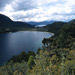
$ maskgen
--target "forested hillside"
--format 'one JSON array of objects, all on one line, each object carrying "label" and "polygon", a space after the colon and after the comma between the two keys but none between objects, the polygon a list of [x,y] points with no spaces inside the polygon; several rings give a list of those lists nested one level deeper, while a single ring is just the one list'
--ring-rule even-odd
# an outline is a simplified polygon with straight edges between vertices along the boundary
[{"label": "forested hillside", "polygon": [[[20,58],[19,56],[15,57],[15,58],[12,58],[12,60],[6,64],[0,67],[0,75],[75,75],[75,21],[71,21],[71,22],[65,24],[63,27],[59,28],[59,32],[57,34],[59,35],[55,35],[50,38],[44,38],[42,42],[43,43],[43,47],[42,49],[38,49],[36,54],[35,56],[33,52],[33,54],[31,53],[27,60],[27,62],[24,58],[24,54],[22,55],[21,53]],[[20,60],[22,62],[18,62],[19,58]],[[16,58],[17,59],[14,63],[14,60]],[[58,25],[57,23],[56,27]]]},{"label": "forested hillside", "polygon": [[49,24],[46,26],[44,27],[48,29],[48,32],[56,33],[65,25],[63,24],[67,24],[64,22],[55,22],[51,24]]},{"label": "forested hillside", "polygon": [[0,32],[12,31],[25,29],[29,28],[33,28],[35,27],[31,25],[24,22],[17,21],[13,21],[8,17],[4,15],[0,14]]}]

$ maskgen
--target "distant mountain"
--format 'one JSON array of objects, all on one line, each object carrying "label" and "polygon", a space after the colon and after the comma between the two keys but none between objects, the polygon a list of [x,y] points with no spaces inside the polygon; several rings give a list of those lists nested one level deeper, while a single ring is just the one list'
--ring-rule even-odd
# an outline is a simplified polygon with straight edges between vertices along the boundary
[{"label": "distant mountain", "polygon": [[8,28],[12,29],[13,27],[14,29],[17,28],[15,29],[20,28],[18,29],[25,28],[33,28],[33,26],[24,22],[16,21],[18,22],[13,21],[8,17],[4,15],[0,14],[0,28]]},{"label": "distant mountain", "polygon": [[28,24],[35,25],[35,26],[38,25],[44,25],[51,24],[56,21],[44,21],[42,22],[27,22]]},{"label": "distant mountain", "polygon": [[75,23],[75,19],[74,19],[70,21],[68,22],[70,23]]}]

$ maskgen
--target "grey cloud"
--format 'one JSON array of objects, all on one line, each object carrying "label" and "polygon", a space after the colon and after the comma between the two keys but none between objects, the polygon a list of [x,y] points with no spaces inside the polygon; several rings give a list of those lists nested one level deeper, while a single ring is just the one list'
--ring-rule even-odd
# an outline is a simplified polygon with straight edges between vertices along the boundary
[{"label": "grey cloud", "polygon": [[[47,20],[51,20],[52,18],[52,20],[56,19],[60,20],[59,19],[63,20],[61,19],[65,19],[65,15],[67,19],[71,18],[73,16],[74,18],[75,14],[75,10],[74,5],[68,7],[72,8],[69,10],[73,12],[67,13],[65,12],[68,12],[68,9],[62,7],[64,7],[66,3],[66,1],[63,2],[59,0],[59,1],[56,2],[55,0],[54,0],[55,2],[49,2],[48,0],[44,1],[46,0],[0,0],[0,11],[1,13],[9,16],[10,17],[12,17],[15,21],[15,19],[18,20],[18,19],[25,20],[26,17],[28,19],[25,21],[29,20],[29,21],[33,20],[38,21]],[[9,4],[4,10],[3,8],[8,4]],[[63,10],[66,10],[64,13]],[[71,4],[67,4],[67,6],[69,5]],[[51,12],[49,15],[50,10]]]},{"label": "grey cloud", "polygon": [[[6,6],[4,5],[9,4],[13,6],[14,11],[23,10],[27,10],[32,9],[37,7],[36,1],[34,0],[23,0],[19,1],[19,0],[18,1],[14,0],[0,0],[0,10],[1,10]],[[15,2],[15,5],[10,4],[13,2]]]},{"label": "grey cloud", "polygon": [[17,10],[27,10],[32,9],[37,7],[35,0],[23,0],[20,2],[18,2],[16,8],[14,5],[14,9]]},{"label": "grey cloud", "polygon": [[0,10],[5,7],[5,5],[11,2],[13,0],[0,0]]},{"label": "grey cloud", "polygon": [[32,14],[28,15],[24,16],[25,15],[20,14],[22,15],[14,15],[12,16],[16,19],[22,19],[27,18],[31,18],[35,16],[35,14],[31,15]]},{"label": "grey cloud", "polygon": [[54,13],[51,15],[64,15],[62,16],[67,15],[65,16],[75,15],[75,12],[71,12],[73,13]]}]

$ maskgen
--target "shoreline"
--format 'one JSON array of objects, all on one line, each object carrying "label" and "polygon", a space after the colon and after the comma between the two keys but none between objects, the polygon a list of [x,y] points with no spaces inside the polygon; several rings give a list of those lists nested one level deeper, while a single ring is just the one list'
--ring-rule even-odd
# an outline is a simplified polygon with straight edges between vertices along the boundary
[{"label": "shoreline", "polygon": [[34,31],[41,32],[46,32],[51,34],[54,35],[54,33],[50,32],[49,32],[45,29],[43,30],[39,29],[41,30],[34,28],[36,29],[28,29],[16,30],[11,30],[5,31],[1,31],[0,34],[12,33],[15,32],[13,33],[17,32],[26,31],[31,31],[36,32]]}]

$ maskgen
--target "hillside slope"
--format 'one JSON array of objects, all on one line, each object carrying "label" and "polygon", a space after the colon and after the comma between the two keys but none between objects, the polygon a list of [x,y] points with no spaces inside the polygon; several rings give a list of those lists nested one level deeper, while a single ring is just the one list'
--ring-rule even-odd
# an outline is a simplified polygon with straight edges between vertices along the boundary
[{"label": "hillside slope", "polygon": [[33,28],[33,26],[29,24],[22,22],[16,21],[18,22],[13,21],[8,17],[4,15],[0,14],[0,28],[10,28],[10,29],[14,28],[14,29],[18,28],[22,29],[20,28]]}]

